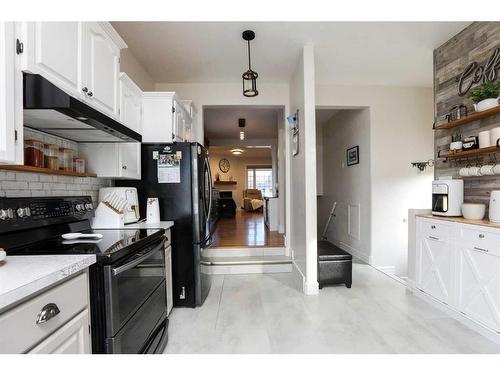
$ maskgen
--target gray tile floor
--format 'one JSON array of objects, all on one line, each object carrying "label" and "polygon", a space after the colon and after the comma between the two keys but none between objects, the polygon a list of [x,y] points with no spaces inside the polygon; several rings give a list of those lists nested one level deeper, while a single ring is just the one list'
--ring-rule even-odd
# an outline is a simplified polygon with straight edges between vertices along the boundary
[{"label": "gray tile floor", "polygon": [[409,294],[403,285],[367,265],[358,263],[353,266],[353,284],[351,290],[341,286],[326,287],[316,296],[306,296],[294,288],[291,274],[227,275],[214,276],[211,291],[203,306],[197,309],[175,308],[170,316],[169,341],[165,353],[500,353],[500,347],[447,316],[420,299]]}]

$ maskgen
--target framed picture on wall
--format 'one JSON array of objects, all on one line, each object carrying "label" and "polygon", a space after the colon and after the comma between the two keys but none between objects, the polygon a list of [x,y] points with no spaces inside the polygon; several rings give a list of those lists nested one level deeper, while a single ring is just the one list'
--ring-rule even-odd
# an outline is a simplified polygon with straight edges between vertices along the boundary
[{"label": "framed picture on wall", "polygon": [[354,165],[359,164],[359,146],[354,146],[354,147],[347,149],[346,155],[347,157],[347,166],[351,166]]}]

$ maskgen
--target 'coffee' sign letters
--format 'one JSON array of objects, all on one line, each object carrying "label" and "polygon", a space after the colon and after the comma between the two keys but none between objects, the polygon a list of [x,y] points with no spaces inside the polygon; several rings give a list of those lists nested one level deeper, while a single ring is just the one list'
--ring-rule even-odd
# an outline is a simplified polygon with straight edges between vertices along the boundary
[{"label": "'coffee' sign letters", "polygon": [[476,62],[473,62],[466,67],[458,80],[458,94],[461,96],[465,95],[471,88],[474,84],[483,84],[488,81],[494,81],[497,77],[497,72],[500,68],[500,48],[496,48],[484,65],[480,65]]}]

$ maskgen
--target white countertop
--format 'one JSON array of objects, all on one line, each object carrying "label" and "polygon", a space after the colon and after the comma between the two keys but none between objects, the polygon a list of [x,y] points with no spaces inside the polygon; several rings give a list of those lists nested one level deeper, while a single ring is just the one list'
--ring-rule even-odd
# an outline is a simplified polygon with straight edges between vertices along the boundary
[{"label": "white countertop", "polygon": [[33,256],[7,256],[4,262],[0,262],[0,311],[19,302],[29,296],[88,267],[96,262],[96,255],[35,255]]},{"label": "white countertop", "polygon": [[153,223],[148,223],[144,222],[125,224],[124,228],[129,229],[162,229],[166,230],[174,226],[174,221],[160,221],[162,222],[151,224]]}]

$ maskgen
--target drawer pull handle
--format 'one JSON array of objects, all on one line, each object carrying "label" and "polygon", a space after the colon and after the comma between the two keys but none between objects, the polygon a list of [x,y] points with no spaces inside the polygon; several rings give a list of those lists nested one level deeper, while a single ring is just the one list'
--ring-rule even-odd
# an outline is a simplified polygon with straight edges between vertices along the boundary
[{"label": "drawer pull handle", "polygon": [[429,236],[429,239],[438,240],[440,239],[438,238],[433,236]]},{"label": "drawer pull handle", "polygon": [[431,225],[431,229],[435,229],[437,227],[435,225]]},{"label": "drawer pull handle", "polygon": [[474,247],[474,249],[479,251],[486,252],[490,252],[486,249],[481,248],[477,247]]},{"label": "drawer pull handle", "polygon": [[46,305],[45,305],[39,313],[37,317],[36,324],[40,324],[44,323],[48,321],[60,313],[60,311],[58,307],[55,303],[50,303]]},{"label": "drawer pull handle", "polygon": [[484,237],[485,239],[485,235],[483,234],[479,234],[479,238],[483,239]]}]

